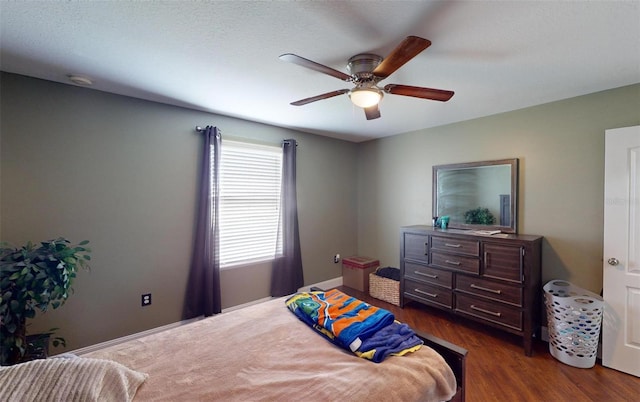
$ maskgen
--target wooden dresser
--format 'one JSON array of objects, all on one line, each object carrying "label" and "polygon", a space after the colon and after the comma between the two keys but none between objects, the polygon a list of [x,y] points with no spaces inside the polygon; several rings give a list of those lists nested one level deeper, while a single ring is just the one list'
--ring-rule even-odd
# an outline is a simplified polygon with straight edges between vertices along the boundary
[{"label": "wooden dresser", "polygon": [[501,234],[493,235],[476,235],[468,230],[447,229],[441,230],[426,226],[410,226],[401,228],[401,238],[400,242],[401,260],[400,305],[414,301],[449,311],[453,314],[466,317],[523,337],[524,354],[532,356],[532,338],[539,329],[541,304],[541,236]]}]

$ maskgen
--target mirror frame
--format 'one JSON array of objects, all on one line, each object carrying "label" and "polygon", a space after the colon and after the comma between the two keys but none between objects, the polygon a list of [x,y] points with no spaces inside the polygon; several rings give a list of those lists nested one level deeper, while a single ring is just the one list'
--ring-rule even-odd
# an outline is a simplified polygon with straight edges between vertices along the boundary
[{"label": "mirror frame", "polygon": [[445,170],[467,169],[477,167],[482,167],[500,165],[509,165],[511,169],[511,188],[510,207],[511,221],[509,226],[495,225],[487,225],[467,224],[460,222],[450,221],[448,227],[456,229],[485,230],[499,230],[504,233],[517,233],[517,226],[518,214],[517,215],[518,194],[519,160],[516,158],[463,163],[440,165],[434,165],[432,173],[432,217],[438,217],[438,196],[437,192],[438,186],[438,172]]}]

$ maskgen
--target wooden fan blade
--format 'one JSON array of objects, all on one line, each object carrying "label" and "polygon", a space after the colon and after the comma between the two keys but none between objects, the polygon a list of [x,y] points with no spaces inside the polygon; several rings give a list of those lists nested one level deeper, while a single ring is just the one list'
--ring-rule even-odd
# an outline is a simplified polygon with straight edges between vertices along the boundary
[{"label": "wooden fan blade", "polygon": [[415,36],[408,36],[405,40],[398,45],[373,71],[374,75],[383,79],[386,78],[410,60],[432,44],[429,40]]},{"label": "wooden fan blade", "polygon": [[407,96],[439,101],[446,102],[454,95],[453,91],[410,86],[393,84],[389,84],[384,87],[384,91],[391,94]]},{"label": "wooden fan blade", "polygon": [[367,120],[371,120],[376,119],[381,117],[378,104],[375,105],[364,109],[366,117]]},{"label": "wooden fan blade", "polygon": [[294,54],[289,53],[278,56],[281,60],[295,64],[329,75],[348,82],[352,81],[352,77],[349,75],[324,65],[315,62]]},{"label": "wooden fan blade", "polygon": [[291,105],[298,106],[304,105],[310,103],[320,100],[326,99],[347,93],[350,89],[342,89],[311,97],[307,98],[293,102],[291,102]]}]

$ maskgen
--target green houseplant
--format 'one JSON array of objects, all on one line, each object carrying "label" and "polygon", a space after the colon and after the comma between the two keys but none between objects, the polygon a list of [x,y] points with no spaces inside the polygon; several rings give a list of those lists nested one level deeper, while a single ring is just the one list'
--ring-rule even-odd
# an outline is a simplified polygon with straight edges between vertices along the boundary
[{"label": "green houseplant", "polygon": [[495,223],[495,219],[494,215],[490,212],[488,208],[479,207],[474,209],[469,210],[464,213],[465,221],[466,224],[474,224],[491,225]]},{"label": "green houseplant", "polygon": [[[26,319],[34,317],[37,311],[46,312],[50,305],[54,309],[64,304],[72,291],[72,284],[78,268],[88,269],[90,249],[86,247],[88,240],[73,246],[66,238],[58,238],[36,244],[30,242],[19,248],[12,247],[4,243],[0,246],[0,294],[2,298],[0,305],[0,333],[1,365],[10,365],[21,361],[27,349],[26,332]],[[61,338],[56,338],[59,342]]]}]

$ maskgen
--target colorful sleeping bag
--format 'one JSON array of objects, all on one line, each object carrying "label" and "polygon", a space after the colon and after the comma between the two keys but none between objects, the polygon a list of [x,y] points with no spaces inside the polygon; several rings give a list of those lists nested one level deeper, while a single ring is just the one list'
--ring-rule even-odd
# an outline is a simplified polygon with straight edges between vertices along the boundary
[{"label": "colorful sleeping bag", "polygon": [[371,305],[334,289],[326,292],[304,292],[295,294],[286,300],[286,305],[297,317],[331,341],[339,346],[352,352],[359,356],[376,362],[380,362],[390,355],[402,355],[420,348],[422,341],[407,325],[397,322],[391,312]]}]

